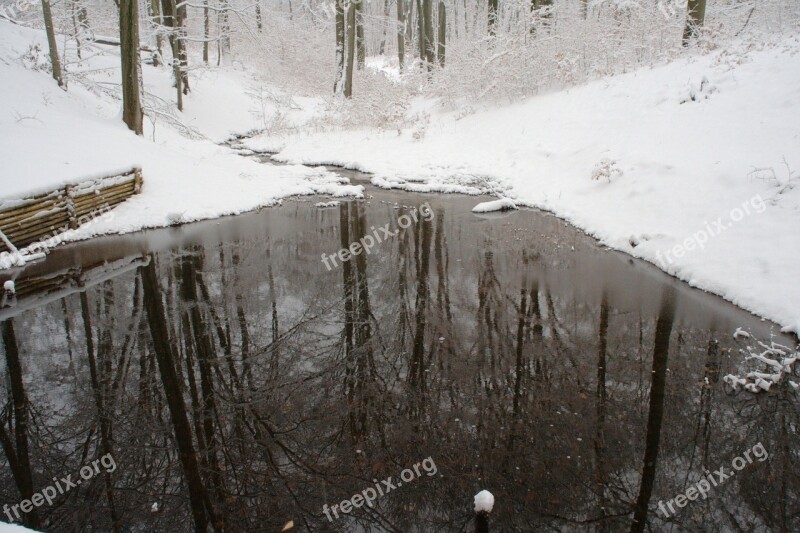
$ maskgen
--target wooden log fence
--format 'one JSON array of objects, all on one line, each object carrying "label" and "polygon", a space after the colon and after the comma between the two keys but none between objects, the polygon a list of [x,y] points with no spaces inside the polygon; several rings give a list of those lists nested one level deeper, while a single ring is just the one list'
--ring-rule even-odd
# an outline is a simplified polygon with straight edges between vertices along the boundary
[{"label": "wooden log fence", "polygon": [[[135,167],[120,174],[96,179],[87,180],[44,193],[17,200],[0,201],[0,230],[15,247],[21,249],[35,242],[41,242],[57,236],[67,229],[74,229],[109,210],[134,195],[140,192],[142,185],[142,173],[140,168]],[[0,252],[12,250],[0,239]]]}]

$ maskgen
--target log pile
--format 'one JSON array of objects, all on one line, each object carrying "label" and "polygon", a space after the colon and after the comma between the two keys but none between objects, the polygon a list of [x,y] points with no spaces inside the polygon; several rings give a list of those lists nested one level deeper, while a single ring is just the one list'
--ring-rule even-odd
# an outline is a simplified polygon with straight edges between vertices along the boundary
[{"label": "log pile", "polygon": [[[91,220],[98,214],[103,214],[123,201],[140,192],[142,184],[141,168],[133,168],[123,173],[73,184],[46,193],[10,201],[0,202],[0,229],[19,250],[33,243],[55,237],[66,229],[74,229]],[[0,251],[11,251],[1,240]]]}]

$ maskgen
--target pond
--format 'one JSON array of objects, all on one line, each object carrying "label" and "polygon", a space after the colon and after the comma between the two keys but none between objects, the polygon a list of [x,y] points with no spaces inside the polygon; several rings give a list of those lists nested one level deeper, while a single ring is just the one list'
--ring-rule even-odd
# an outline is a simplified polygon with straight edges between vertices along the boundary
[{"label": "pond", "polygon": [[[798,398],[787,386],[765,394],[731,393],[721,378],[740,369],[747,348],[776,342],[794,349],[796,342],[770,323],[668,277],[652,266],[606,249],[554,216],[534,211],[479,217],[469,211],[484,198],[447,195],[418,195],[367,187],[367,199],[318,208],[328,198],[295,198],[256,213],[68,245],[16,275],[16,304],[2,308],[5,397],[0,435],[5,453],[0,474],[0,497],[8,520],[26,493],[56,494],[21,518],[41,530],[188,531],[192,530],[279,531],[291,521],[295,531],[474,531],[473,495],[485,488],[497,500],[487,522],[490,531],[800,531]],[[370,253],[339,253],[372,234]]]}]

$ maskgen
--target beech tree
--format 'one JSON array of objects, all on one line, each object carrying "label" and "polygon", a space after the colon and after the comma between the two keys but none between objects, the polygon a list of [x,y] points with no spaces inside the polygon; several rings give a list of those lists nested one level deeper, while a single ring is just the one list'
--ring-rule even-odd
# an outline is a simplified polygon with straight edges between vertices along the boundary
[{"label": "beech tree", "polygon": [[364,68],[366,56],[366,45],[364,33],[364,4],[363,0],[358,0],[354,2],[356,10],[355,30],[356,48],[357,67],[359,71]]},{"label": "beech tree", "polygon": [[445,65],[446,43],[446,10],[444,2],[440,1],[438,5],[438,31],[437,54],[438,65],[443,68]]},{"label": "beech tree", "polygon": [[345,16],[343,0],[336,0],[335,5],[335,26],[336,48],[336,75],[334,85],[334,94],[342,94],[344,89],[346,43],[345,42]]},{"label": "beech tree", "polygon": [[489,35],[495,35],[496,31],[496,27],[495,29],[498,13],[498,0],[488,0],[488,31]]},{"label": "beech tree", "polygon": [[355,59],[356,17],[356,5],[352,0],[348,7],[347,17],[346,34],[347,52],[344,91],[344,96],[349,99],[352,95],[353,73]]},{"label": "beech tree", "polygon": [[188,72],[187,73],[188,62],[188,58],[184,36],[184,27],[187,14],[186,11],[186,5],[182,2],[179,7],[174,0],[162,0],[162,18],[164,25],[170,28],[169,36],[169,40],[173,58],[172,62],[175,80],[175,85],[177,93],[177,105],[179,110],[183,111],[183,105],[182,96],[189,93]]},{"label": "beech tree", "polygon": [[52,67],[52,76],[61,88],[66,88],[66,84],[63,78],[61,64],[58,52],[54,28],[51,8],[50,4],[50,0],[42,0],[42,9],[49,49],[49,53]]},{"label": "beech tree", "polygon": [[139,36],[138,25],[138,0],[120,0],[119,13],[121,71],[123,104],[123,119],[127,126],[138,135],[143,135],[143,114],[141,104],[140,81]]},{"label": "beech tree", "polygon": [[406,23],[404,1],[402,0],[396,0],[397,14],[397,48],[399,69],[402,74],[404,69],[405,55],[405,41]]},{"label": "beech tree", "polygon": [[682,43],[683,41],[683,46],[688,46],[690,40],[699,36],[702,27],[704,22],[706,7],[706,0],[688,0],[687,7],[687,12],[686,23],[684,29]]}]

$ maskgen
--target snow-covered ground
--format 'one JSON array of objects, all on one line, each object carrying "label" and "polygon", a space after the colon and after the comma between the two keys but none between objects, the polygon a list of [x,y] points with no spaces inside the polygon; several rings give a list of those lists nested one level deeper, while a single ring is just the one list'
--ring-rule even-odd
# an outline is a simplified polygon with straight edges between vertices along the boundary
[{"label": "snow-covered ground", "polygon": [[[92,234],[129,231],[237,213],[276,203],[281,198],[296,194],[361,195],[362,187],[343,184],[337,176],[322,169],[299,166],[271,167],[249,160],[217,144],[234,134],[259,128],[269,116],[271,103],[258,96],[262,85],[245,70],[192,70],[191,80],[192,92],[186,97],[184,113],[174,111],[175,92],[172,86],[169,69],[143,66],[147,104],[158,110],[156,122],[146,120],[144,138],[137,138],[122,124],[120,102],[105,92],[119,86],[119,57],[116,48],[96,45],[83,53],[91,58],[69,68],[84,78],[84,84],[73,80],[67,92],[60,90],[47,72],[35,70],[46,62],[47,43],[43,33],[0,20],[0,158],[3,162],[0,200],[49,189],[63,183],[76,182],[87,177],[112,174],[116,170],[137,165],[143,167],[144,185],[142,193],[115,209],[113,220],[97,220],[70,238],[80,238]],[[187,136],[177,132],[185,127],[173,122],[170,112],[194,132]],[[39,45],[39,52],[31,52],[31,47]]]},{"label": "snow-covered ground", "polygon": [[282,121],[301,125],[322,108],[322,100],[292,98],[279,94],[244,68],[193,69],[184,113],[173,112],[175,96],[169,69],[144,65],[146,102],[160,118],[146,121],[144,138],[135,137],[121,124],[119,101],[106,92],[118,89],[119,60],[113,47],[94,47],[85,61],[68,66],[84,81],[73,78],[68,92],[61,91],[43,69],[47,48],[43,33],[0,21],[0,158],[5,162],[0,183],[0,200],[133,165],[143,166],[145,184],[142,194],[115,208],[114,218],[96,221],[70,238],[160,226],[241,212],[272,204],[293,194],[360,195],[361,187],[349,185],[327,171],[302,165],[336,164],[373,173],[375,185],[418,191],[490,193],[521,206],[550,210],[612,247],[651,261],[668,272],[792,330],[800,330],[800,41],[797,37],[757,46],[741,42],[706,56],[692,56],[664,66],[604,79],[568,90],[535,97],[521,103],[469,113],[437,111],[431,102],[414,102],[415,109],[427,109],[431,117],[405,130],[322,130],[316,126],[290,136],[261,135],[244,142],[255,151],[281,149],[278,157],[292,165],[268,167],[216,144],[232,135],[270,126],[281,99]]},{"label": "snow-covered ground", "polygon": [[426,127],[400,132],[367,130],[296,135],[281,139],[263,135],[244,143],[253,150],[281,148],[277,158],[290,163],[335,164],[373,173],[375,185],[418,191],[477,193],[486,192],[513,199],[517,206],[530,206],[552,211],[612,247],[652,262],[671,274],[797,332],[800,328],[800,40],[797,36],[765,46],[740,43],[707,56],[691,57],[660,67],[605,79],[565,91],[534,97],[522,103],[467,115],[435,113]]}]

